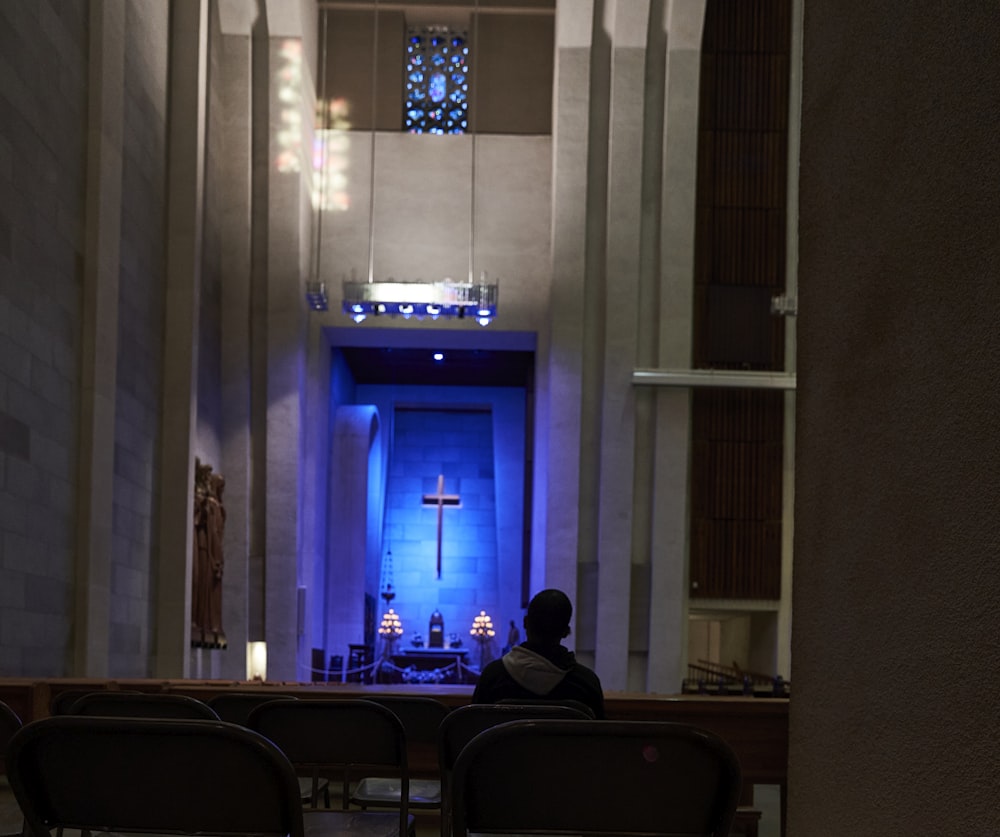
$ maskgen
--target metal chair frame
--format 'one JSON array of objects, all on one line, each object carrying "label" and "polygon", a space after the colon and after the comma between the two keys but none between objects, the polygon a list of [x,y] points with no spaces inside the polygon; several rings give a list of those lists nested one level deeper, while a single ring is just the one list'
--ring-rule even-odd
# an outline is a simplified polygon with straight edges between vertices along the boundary
[{"label": "metal chair frame", "polygon": [[[370,829],[382,829],[379,833],[396,837],[415,833],[413,818],[408,811],[409,775],[405,732],[398,718],[391,710],[370,701],[347,699],[310,699],[291,701],[271,701],[252,710],[248,720],[250,727],[276,743],[287,756],[297,770],[310,771],[314,777],[334,771],[341,774],[342,811],[307,810],[307,821],[314,817],[340,817],[350,821],[352,828],[364,827],[367,820]],[[388,767],[399,771],[402,797],[398,812],[350,811],[350,782],[361,774]]]},{"label": "metal chair frame", "polygon": [[52,829],[173,834],[254,835],[305,837],[295,772],[286,757],[270,742],[254,732],[221,721],[63,715],[26,724],[10,741],[7,767],[11,786],[27,821],[26,834],[47,837]]},{"label": "metal chair frame", "polygon": [[471,833],[497,833],[575,835],[618,835],[622,837],[728,837],[739,798],[741,782],[740,765],[731,748],[715,734],[680,723],[565,720],[523,721],[502,724],[480,733],[462,749],[454,766],[451,835],[461,837]]}]

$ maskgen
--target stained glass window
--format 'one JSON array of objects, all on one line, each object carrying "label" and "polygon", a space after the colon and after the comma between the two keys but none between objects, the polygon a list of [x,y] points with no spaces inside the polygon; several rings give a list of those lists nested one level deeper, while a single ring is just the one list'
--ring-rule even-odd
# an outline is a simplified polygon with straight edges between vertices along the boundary
[{"label": "stained glass window", "polygon": [[404,123],[406,130],[412,133],[461,134],[468,130],[469,66],[469,50],[466,32],[443,26],[411,27],[407,33],[404,102]]}]

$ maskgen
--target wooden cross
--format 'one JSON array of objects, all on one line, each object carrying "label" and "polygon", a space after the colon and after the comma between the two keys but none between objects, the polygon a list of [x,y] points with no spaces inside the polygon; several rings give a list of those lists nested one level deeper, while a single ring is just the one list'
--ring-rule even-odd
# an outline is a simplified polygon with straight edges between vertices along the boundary
[{"label": "wooden cross", "polygon": [[444,475],[438,475],[437,490],[436,494],[423,494],[422,499],[423,506],[437,506],[437,577],[441,578],[442,556],[443,511],[445,506],[457,508],[461,507],[459,494],[444,494]]}]

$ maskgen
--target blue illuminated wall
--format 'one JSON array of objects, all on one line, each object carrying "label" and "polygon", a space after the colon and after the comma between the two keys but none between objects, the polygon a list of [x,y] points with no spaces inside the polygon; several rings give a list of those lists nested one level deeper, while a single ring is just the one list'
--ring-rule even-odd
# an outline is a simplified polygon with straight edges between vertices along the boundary
[{"label": "blue illuminated wall", "polygon": [[[387,465],[382,557],[391,549],[393,580],[397,598],[391,604],[404,622],[403,648],[409,646],[414,631],[427,638],[431,615],[437,609],[444,618],[446,636],[456,632],[468,648],[472,618],[485,609],[496,625],[498,640],[505,639],[509,621],[521,622],[520,594],[524,543],[525,391],[517,388],[392,386],[359,385],[355,394],[356,402],[376,405],[382,420],[381,440]],[[461,508],[445,508],[443,515],[442,578],[436,578],[437,510],[421,504],[422,495],[436,492],[438,475],[445,475],[444,493],[461,495]]]},{"label": "blue illuminated wall", "polygon": [[[436,607],[445,617],[445,634],[465,634],[474,615],[481,609],[496,610],[498,578],[494,453],[491,411],[397,408],[393,418],[391,462],[388,476],[383,546],[392,550],[394,583],[401,592],[395,610],[411,615],[409,627],[427,636],[429,619]],[[423,506],[422,496],[436,493],[439,474],[444,476],[444,493],[459,495],[460,506],[443,508],[441,532],[442,574],[437,578],[438,512],[436,506]]]}]

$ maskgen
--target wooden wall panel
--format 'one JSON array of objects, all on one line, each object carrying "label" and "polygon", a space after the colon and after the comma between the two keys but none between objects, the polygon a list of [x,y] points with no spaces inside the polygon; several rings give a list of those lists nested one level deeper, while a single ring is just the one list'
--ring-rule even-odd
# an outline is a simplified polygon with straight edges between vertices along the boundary
[{"label": "wooden wall panel", "polygon": [[[701,83],[696,236],[693,355],[695,367],[758,370],[784,369],[784,320],[770,313],[770,299],[785,292],[790,0],[710,0],[706,15]],[[693,397],[691,503],[691,597],[770,599],[780,597],[782,456],[784,410],[781,392],[740,390],[696,390]]]}]

